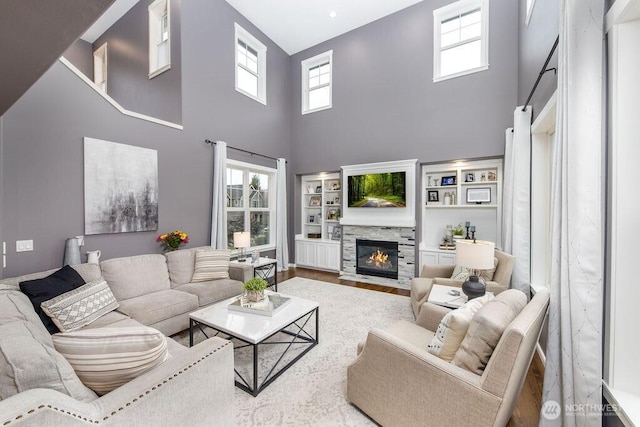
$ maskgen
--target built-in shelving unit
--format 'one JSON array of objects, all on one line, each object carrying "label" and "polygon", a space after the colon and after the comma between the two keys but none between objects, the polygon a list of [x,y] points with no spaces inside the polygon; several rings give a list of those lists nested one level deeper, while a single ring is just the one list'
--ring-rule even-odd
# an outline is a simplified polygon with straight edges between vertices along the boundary
[{"label": "built-in shelving unit", "polygon": [[454,226],[468,222],[476,228],[475,238],[495,242],[498,248],[501,244],[502,160],[498,159],[431,164],[422,166],[421,175],[421,196],[422,230],[420,248],[420,268],[425,264],[455,264],[455,251],[439,249],[446,232],[447,225]]},{"label": "built-in shelving unit", "polygon": [[296,265],[334,271],[340,271],[340,240],[334,237],[335,228],[340,226],[339,221],[342,211],[342,194],[340,173],[324,173],[326,174],[306,175],[301,177],[301,234],[296,235]]}]

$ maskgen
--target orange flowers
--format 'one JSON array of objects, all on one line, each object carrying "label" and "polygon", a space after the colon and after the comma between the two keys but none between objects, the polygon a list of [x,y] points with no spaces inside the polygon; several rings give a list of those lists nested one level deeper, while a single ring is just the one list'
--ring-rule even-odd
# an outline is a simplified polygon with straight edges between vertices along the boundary
[{"label": "orange flowers", "polygon": [[156,240],[163,246],[163,251],[173,251],[179,249],[180,245],[188,243],[188,235],[181,230],[176,230],[158,236]]}]

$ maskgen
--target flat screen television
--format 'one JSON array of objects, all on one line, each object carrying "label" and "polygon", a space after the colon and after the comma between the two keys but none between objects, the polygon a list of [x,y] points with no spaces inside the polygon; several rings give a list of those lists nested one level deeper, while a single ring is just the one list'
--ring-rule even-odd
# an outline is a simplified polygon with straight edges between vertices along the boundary
[{"label": "flat screen television", "polygon": [[380,173],[348,176],[347,181],[348,189],[347,193],[348,197],[348,208],[402,208],[406,207],[406,172],[391,172],[389,173]]}]

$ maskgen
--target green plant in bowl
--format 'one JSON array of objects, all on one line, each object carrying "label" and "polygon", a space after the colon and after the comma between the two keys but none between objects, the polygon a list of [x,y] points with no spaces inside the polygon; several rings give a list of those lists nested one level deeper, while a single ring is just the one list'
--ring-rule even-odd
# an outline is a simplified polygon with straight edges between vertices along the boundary
[{"label": "green plant in bowl", "polygon": [[255,277],[245,282],[243,286],[245,291],[244,297],[247,302],[258,302],[264,300],[264,291],[267,287],[268,283],[264,278]]}]

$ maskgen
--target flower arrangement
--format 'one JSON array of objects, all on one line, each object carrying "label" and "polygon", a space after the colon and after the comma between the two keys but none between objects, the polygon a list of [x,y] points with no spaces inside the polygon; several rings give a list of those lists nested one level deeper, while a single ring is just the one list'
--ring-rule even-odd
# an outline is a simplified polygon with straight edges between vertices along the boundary
[{"label": "flower arrangement", "polygon": [[162,245],[164,251],[173,251],[178,250],[181,244],[187,244],[189,240],[188,235],[184,232],[180,230],[176,230],[158,236],[156,240]]}]

